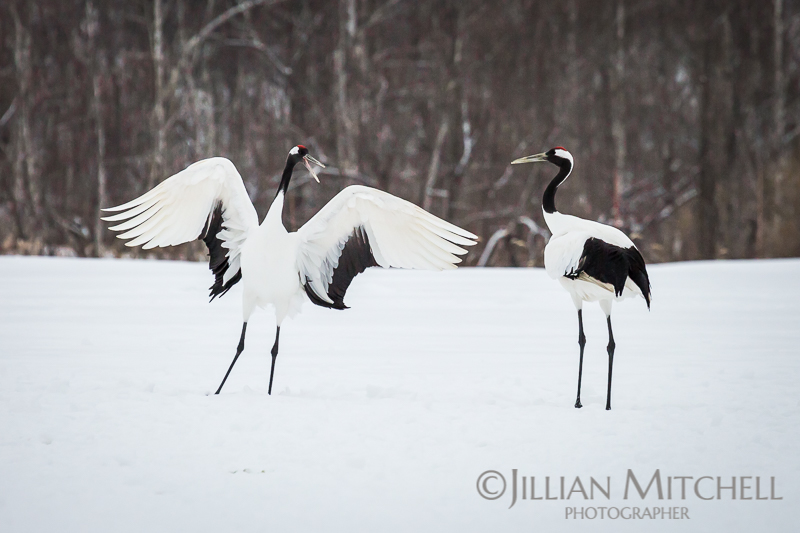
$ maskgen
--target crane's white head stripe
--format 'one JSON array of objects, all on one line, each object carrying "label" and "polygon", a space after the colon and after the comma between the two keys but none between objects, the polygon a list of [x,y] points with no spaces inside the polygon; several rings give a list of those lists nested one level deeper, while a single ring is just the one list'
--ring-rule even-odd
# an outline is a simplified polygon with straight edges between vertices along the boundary
[{"label": "crane's white head stripe", "polygon": [[294,146],[289,152],[289,154],[294,155],[298,155],[300,150],[298,146]]},{"label": "crane's white head stripe", "polygon": [[574,164],[574,161],[572,155],[566,150],[560,147],[555,149],[555,151],[554,155],[568,160],[572,164]]}]

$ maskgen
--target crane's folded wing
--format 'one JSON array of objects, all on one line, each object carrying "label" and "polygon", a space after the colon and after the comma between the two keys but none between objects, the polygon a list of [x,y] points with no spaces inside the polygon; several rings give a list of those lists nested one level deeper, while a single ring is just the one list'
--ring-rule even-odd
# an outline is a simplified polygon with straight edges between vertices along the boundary
[{"label": "crane's folded wing", "polygon": [[563,276],[572,279],[577,279],[593,283],[613,293],[620,297],[627,285],[635,292],[640,292],[650,307],[650,286],[645,264],[640,252],[632,243],[627,247],[611,244],[586,232],[573,232],[552,238],[545,251],[546,268],[550,276],[556,278]]}]

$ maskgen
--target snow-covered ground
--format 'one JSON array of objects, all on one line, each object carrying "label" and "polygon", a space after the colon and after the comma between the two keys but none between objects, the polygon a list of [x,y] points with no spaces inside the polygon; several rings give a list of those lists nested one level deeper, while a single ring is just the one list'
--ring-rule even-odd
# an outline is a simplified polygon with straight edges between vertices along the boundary
[{"label": "snow-covered ground", "polygon": [[[205,293],[212,280],[205,264],[173,262],[0,257],[0,530],[77,532],[230,531],[796,531],[800,468],[800,260],[708,262],[650,266],[654,300],[649,314],[642,299],[615,305],[614,410],[605,412],[606,326],[599,306],[587,306],[583,409],[573,409],[578,359],[576,315],[569,297],[540,269],[463,269],[445,273],[370,270],[355,280],[345,300],[353,309],[339,313],[306,304],[302,315],[283,324],[274,395],[266,395],[274,323],[271,313],[257,313],[248,328],[247,346],[220,396],[212,394],[232,359],[240,330],[240,286],[209,306]],[[591,477],[612,489],[609,500],[597,491],[591,501],[574,492],[569,500],[522,500],[521,485],[512,509],[513,469],[519,478],[535,476],[536,498],[544,495],[546,475],[557,498],[562,475],[568,492],[578,475],[588,494]],[[687,508],[689,519],[599,519],[600,507]],[[660,469],[664,501],[651,489],[644,501],[633,491],[623,499],[628,468],[645,484]],[[478,476],[493,469],[505,476],[509,488],[495,501],[478,495]],[[724,488],[720,500],[701,500],[692,490],[702,476],[698,494],[716,497],[716,476],[727,487],[736,475],[737,500]],[[755,475],[760,477],[760,495],[769,497],[772,476],[778,500],[740,500],[740,483],[751,486],[743,495],[755,497]],[[686,500],[680,500],[679,481],[672,480],[672,500],[666,499],[669,476],[688,476]],[[570,507],[585,509],[584,520],[564,519]],[[499,477],[485,481],[488,492],[500,491]]]}]

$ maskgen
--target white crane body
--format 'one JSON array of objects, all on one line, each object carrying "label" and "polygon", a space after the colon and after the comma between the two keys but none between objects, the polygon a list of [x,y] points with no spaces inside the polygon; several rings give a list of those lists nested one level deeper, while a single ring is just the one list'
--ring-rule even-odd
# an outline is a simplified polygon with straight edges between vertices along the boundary
[{"label": "white crane body", "polygon": [[266,308],[271,304],[274,308],[277,326],[280,326],[286,317],[290,318],[299,313],[305,299],[297,269],[298,238],[296,233],[289,233],[281,222],[283,206],[283,193],[281,192],[275,199],[262,224],[253,230],[241,249],[241,266],[243,285],[242,312],[244,321],[248,320],[255,307]]}]

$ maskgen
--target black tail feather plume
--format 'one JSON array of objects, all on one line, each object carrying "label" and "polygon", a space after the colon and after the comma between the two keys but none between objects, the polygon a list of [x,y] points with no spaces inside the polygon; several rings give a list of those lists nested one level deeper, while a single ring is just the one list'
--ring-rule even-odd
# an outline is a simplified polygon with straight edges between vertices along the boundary
[{"label": "black tail feather plume", "polygon": [[620,296],[623,292],[628,276],[638,286],[650,309],[650,284],[643,257],[636,247],[624,248],[610,244],[598,238],[590,238],[585,241],[583,253],[579,261],[577,271],[565,275],[575,280],[582,272],[601,282],[612,285],[616,296]]},{"label": "black tail feather plume", "polygon": [[647,304],[648,310],[650,309],[651,296],[649,279],[644,260],[640,252],[635,247],[628,249],[629,263],[629,270],[628,275],[633,282],[639,287]]}]

